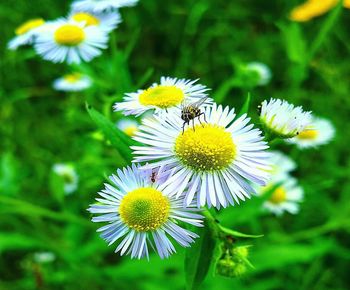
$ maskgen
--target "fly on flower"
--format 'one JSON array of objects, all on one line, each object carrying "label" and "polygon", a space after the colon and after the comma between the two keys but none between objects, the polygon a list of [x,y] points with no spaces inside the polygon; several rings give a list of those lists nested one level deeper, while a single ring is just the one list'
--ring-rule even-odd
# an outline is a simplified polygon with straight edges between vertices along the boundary
[{"label": "fly on flower", "polygon": [[203,97],[203,98],[194,103],[187,105],[183,105],[181,109],[181,118],[184,122],[182,128],[182,133],[184,133],[184,129],[186,124],[189,125],[189,123],[192,119],[193,130],[195,130],[194,122],[195,118],[198,118],[198,121],[202,124],[200,120],[200,116],[203,115],[204,121],[207,123],[205,116],[205,113],[201,111],[200,106],[204,104],[208,97]]}]

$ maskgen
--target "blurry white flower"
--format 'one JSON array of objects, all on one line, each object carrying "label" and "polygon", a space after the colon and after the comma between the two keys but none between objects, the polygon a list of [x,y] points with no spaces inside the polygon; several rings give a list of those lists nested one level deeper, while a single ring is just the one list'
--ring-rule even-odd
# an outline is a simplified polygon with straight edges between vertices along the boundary
[{"label": "blurry white flower", "polygon": [[[128,93],[124,98],[123,102],[116,103],[114,106],[114,111],[123,111],[124,115],[136,115],[138,116],[149,110],[155,110],[156,113],[172,108],[179,108],[182,103],[192,103],[201,99],[202,98],[207,96],[206,92],[209,91],[207,87],[199,84],[195,84],[198,80],[190,80],[165,77],[161,77],[160,84],[154,83],[152,86],[145,90],[139,90],[133,93]],[[211,99],[207,99],[207,103],[211,103]]]},{"label": "blurry white flower", "polygon": [[251,62],[246,65],[246,69],[252,72],[256,73],[257,77],[258,77],[257,81],[257,85],[258,85],[262,86],[267,84],[270,82],[272,75],[270,68],[265,64],[264,63],[256,62]]},{"label": "blurry white flower", "polygon": [[260,120],[265,129],[268,129],[269,132],[281,138],[290,138],[295,136],[304,130],[311,122],[311,112],[304,112],[301,106],[295,107],[291,104],[284,100],[276,99],[271,98],[269,101],[265,100],[261,104]]},{"label": "blurry white flower", "polygon": [[120,119],[116,124],[118,128],[126,134],[131,137],[135,135],[135,134],[138,130],[139,124],[137,121],[128,119]]},{"label": "blurry white flower", "polygon": [[74,10],[69,14],[68,18],[74,21],[78,22],[82,22],[87,26],[96,26],[100,28],[100,29],[104,31],[109,32],[116,28],[118,25],[122,20],[120,15],[118,11],[114,11],[103,13],[86,12],[78,10]]},{"label": "blurry white flower", "polygon": [[61,19],[44,24],[43,29],[37,35],[35,43],[35,51],[45,59],[56,63],[60,63],[66,61],[70,64],[73,63],[79,63],[82,61],[89,61],[101,54],[101,49],[105,49],[107,46],[108,37],[107,33],[96,26],[85,26],[84,22],[77,22],[72,20]]},{"label": "blurry white flower", "polygon": [[[157,252],[161,258],[166,258],[176,251],[172,241],[175,241],[183,247],[189,247],[190,245],[198,235],[177,224],[180,220],[184,224],[188,224],[196,226],[202,226],[202,216],[197,213],[198,211],[192,204],[185,208],[183,208],[183,198],[176,199],[173,193],[164,193],[160,188],[161,184],[167,176],[159,171],[154,171],[150,170],[142,171],[134,165],[132,166],[117,170],[117,174],[109,177],[114,186],[105,183],[105,188],[99,192],[100,198],[95,198],[98,203],[90,206],[88,210],[92,213],[98,215],[92,218],[92,222],[105,222],[106,225],[97,230],[101,232],[101,236],[110,245],[119,240],[119,243],[115,251],[121,254],[131,255],[131,258],[136,258],[149,257],[149,250],[153,250]],[[156,178],[151,177],[155,174]]]},{"label": "blurry white flower", "polygon": [[[268,193],[272,194],[269,199],[263,203],[263,207],[272,213],[278,215],[282,215],[285,211],[290,213],[295,214],[299,212],[299,205],[303,198],[303,189],[297,184],[297,180],[289,175],[274,177],[266,186],[260,187],[257,191],[259,195],[263,195]],[[271,193],[271,189],[273,192]]]},{"label": "blurry white flower", "polygon": [[73,73],[65,75],[64,76],[55,80],[53,84],[54,89],[61,91],[72,92],[81,91],[86,89],[90,87],[92,83],[91,79],[88,76],[82,75],[79,73]]},{"label": "blurry white flower", "polygon": [[270,172],[272,176],[278,177],[288,175],[291,171],[295,170],[297,166],[296,164],[290,157],[283,153],[279,151],[270,151],[271,155],[270,163],[271,167],[271,171],[268,172]]},{"label": "blurry white flower", "polygon": [[16,50],[19,46],[32,44],[33,43],[38,32],[41,29],[45,22],[44,20],[40,18],[35,18],[37,19],[32,19],[27,21],[20,26],[15,30],[16,37],[13,38],[8,44],[8,48],[12,50]]},{"label": "blurry white flower", "polygon": [[128,7],[133,6],[137,4],[138,0],[76,0],[76,1],[72,3],[72,8],[76,10],[92,12],[96,12],[97,13],[109,11],[121,8],[122,7]]},{"label": "blurry white flower", "polygon": [[335,130],[333,124],[329,120],[321,118],[316,118],[316,117],[312,119],[312,123],[308,126],[296,136],[293,138],[285,140],[289,143],[294,144],[300,149],[312,147],[317,147],[317,146],[329,143],[333,138],[335,134]]},{"label": "blurry white flower", "polygon": [[64,191],[66,194],[70,194],[74,192],[78,187],[78,179],[79,179],[75,169],[72,165],[68,164],[55,164],[53,167],[53,171],[59,176],[63,178]]},{"label": "blurry white flower", "polygon": [[53,262],[56,258],[55,254],[51,252],[36,252],[33,257],[34,261],[38,263],[44,264],[45,263],[49,263]]}]

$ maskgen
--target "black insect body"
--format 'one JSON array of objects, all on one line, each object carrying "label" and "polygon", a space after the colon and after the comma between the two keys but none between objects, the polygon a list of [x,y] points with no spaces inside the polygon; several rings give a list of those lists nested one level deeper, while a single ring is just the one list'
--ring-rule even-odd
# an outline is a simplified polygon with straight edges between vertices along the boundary
[{"label": "black insect body", "polygon": [[186,124],[189,125],[189,124],[192,119],[193,130],[195,130],[194,123],[195,118],[198,118],[199,122],[203,126],[202,122],[200,120],[200,116],[203,115],[204,121],[207,123],[205,116],[205,113],[201,111],[200,106],[205,102],[208,97],[205,97],[200,100],[194,103],[188,105],[184,105],[182,108],[181,113],[181,118],[184,122],[182,128],[182,134],[184,133],[184,129]]}]

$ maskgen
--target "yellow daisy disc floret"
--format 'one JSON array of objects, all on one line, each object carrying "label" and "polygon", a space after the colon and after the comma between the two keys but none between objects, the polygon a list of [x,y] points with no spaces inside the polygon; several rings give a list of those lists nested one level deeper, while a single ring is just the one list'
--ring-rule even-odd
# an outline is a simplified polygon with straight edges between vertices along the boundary
[{"label": "yellow daisy disc floret", "polygon": [[36,18],[38,19],[33,19],[26,22],[21,25],[15,30],[15,34],[18,35],[22,35],[28,32],[33,29],[38,27],[44,24],[45,23],[44,19],[40,18]]},{"label": "yellow daisy disc floret", "polygon": [[74,83],[81,79],[81,74],[79,73],[71,73],[73,74],[68,74],[64,76],[64,80],[65,80],[71,83]]},{"label": "yellow daisy disc floret", "polygon": [[80,44],[85,38],[85,34],[84,30],[80,27],[76,25],[70,24],[64,24],[55,31],[54,35],[55,41],[59,44],[69,46],[74,46]]},{"label": "yellow daisy disc floret", "polygon": [[72,16],[72,19],[78,22],[80,22],[84,21],[86,26],[97,25],[100,23],[99,19],[88,13],[84,12],[80,12],[75,14]]},{"label": "yellow daisy disc floret", "polygon": [[195,126],[195,130],[191,127],[177,137],[175,144],[175,152],[176,154],[184,164],[194,170],[203,171],[220,170],[228,167],[232,162],[236,155],[236,147],[229,132],[225,131],[225,128],[216,125],[206,124],[203,127],[200,125]]},{"label": "yellow daisy disc floret", "polygon": [[181,103],[184,99],[184,95],[183,91],[179,88],[175,86],[167,86],[160,85],[153,87],[149,88],[141,93],[139,97],[139,100],[142,105],[151,105],[156,106],[163,109],[167,108],[172,107]]},{"label": "yellow daisy disc floret", "polygon": [[301,132],[296,136],[298,139],[305,140],[312,140],[316,139],[318,135],[318,131],[313,129],[306,129]]},{"label": "yellow daisy disc floret", "polygon": [[276,188],[272,194],[269,200],[271,203],[275,204],[279,204],[285,201],[287,197],[287,194],[285,189],[281,186],[277,188]]},{"label": "yellow daisy disc floret", "polygon": [[123,198],[120,204],[119,213],[122,220],[128,227],[140,232],[145,232],[157,229],[167,221],[169,215],[170,205],[168,198],[164,196],[161,192],[153,188],[143,187],[127,193]]}]

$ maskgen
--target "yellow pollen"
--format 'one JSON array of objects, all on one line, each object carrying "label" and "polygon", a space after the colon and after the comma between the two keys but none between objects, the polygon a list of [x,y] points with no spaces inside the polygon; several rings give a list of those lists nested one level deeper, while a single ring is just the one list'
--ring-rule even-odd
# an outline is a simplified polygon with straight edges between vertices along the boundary
[{"label": "yellow pollen", "polygon": [[236,155],[236,147],[232,139],[232,135],[228,132],[226,132],[224,127],[211,124],[204,124],[204,126],[199,125],[195,126],[195,130],[190,126],[184,133],[180,133],[175,142],[175,152],[179,159],[187,166],[194,170],[201,171],[205,171],[220,170],[228,167],[232,162]]},{"label": "yellow pollen", "polygon": [[168,219],[170,208],[170,203],[167,197],[163,196],[161,192],[153,188],[147,187],[143,187],[127,193],[122,200],[119,208],[119,212],[121,219],[128,227],[140,232],[145,232],[155,230],[162,226]]},{"label": "yellow pollen", "polygon": [[15,34],[18,35],[22,35],[28,32],[33,29],[38,27],[44,24],[45,22],[44,20],[40,18],[35,18],[37,19],[33,19],[26,22],[21,25],[15,30]]},{"label": "yellow pollen", "polygon": [[74,83],[80,80],[81,78],[81,74],[79,73],[71,73],[73,74],[68,74],[63,77],[65,81],[72,83]]},{"label": "yellow pollen", "polygon": [[138,130],[138,127],[136,126],[129,126],[123,130],[125,134],[126,134],[131,137],[135,135],[135,134]]},{"label": "yellow pollen", "polygon": [[139,95],[139,100],[142,105],[151,105],[156,106],[163,109],[167,108],[172,107],[181,103],[184,99],[184,95],[183,91],[179,88],[175,86],[169,86],[157,85],[159,86],[152,87],[145,90]]},{"label": "yellow pollen", "polygon": [[99,19],[92,15],[88,13],[84,12],[80,12],[75,14],[72,16],[72,19],[78,22],[80,22],[84,21],[86,26],[98,25],[100,23]]},{"label": "yellow pollen", "polygon": [[307,129],[301,132],[297,135],[297,138],[303,140],[314,140],[316,139],[318,135],[318,131],[313,129]]},{"label": "yellow pollen", "polygon": [[275,204],[279,204],[285,201],[286,201],[287,195],[286,190],[281,186],[277,188],[276,188],[272,194],[269,200],[271,203]]},{"label": "yellow pollen", "polygon": [[55,41],[59,44],[69,46],[74,46],[80,44],[85,38],[85,34],[84,30],[80,27],[76,25],[70,24],[64,24],[55,31],[54,35]]}]

